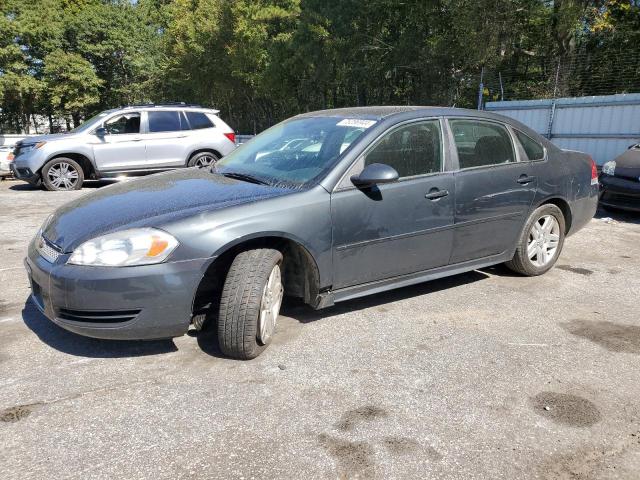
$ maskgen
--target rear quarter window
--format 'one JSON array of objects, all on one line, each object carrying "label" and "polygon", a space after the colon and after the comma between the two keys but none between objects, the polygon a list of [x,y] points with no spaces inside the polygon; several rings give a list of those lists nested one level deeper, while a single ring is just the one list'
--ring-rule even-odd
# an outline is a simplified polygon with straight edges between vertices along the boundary
[{"label": "rear quarter window", "polygon": [[191,129],[195,130],[202,129],[211,128],[214,126],[212,122],[207,115],[201,112],[185,112],[190,125]]},{"label": "rear quarter window", "polygon": [[533,161],[536,160],[542,160],[544,157],[544,148],[536,141],[527,135],[517,130],[514,130],[519,141],[526,153],[529,160]]}]

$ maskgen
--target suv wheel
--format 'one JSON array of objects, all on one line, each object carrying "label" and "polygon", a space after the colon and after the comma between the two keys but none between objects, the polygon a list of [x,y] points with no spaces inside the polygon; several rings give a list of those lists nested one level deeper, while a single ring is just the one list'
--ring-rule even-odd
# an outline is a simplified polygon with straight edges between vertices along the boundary
[{"label": "suv wheel", "polygon": [[46,189],[50,191],[54,191],[77,190],[81,188],[84,180],[84,174],[80,165],[72,159],[63,157],[58,157],[46,163],[42,170],[42,182]]},{"label": "suv wheel", "polygon": [[281,274],[282,253],[272,249],[256,249],[240,253],[235,258],[226,277],[221,296],[217,323],[219,347],[224,354],[237,359],[251,359],[257,357],[268,346],[275,332],[276,324],[284,292]]},{"label": "suv wheel", "polygon": [[197,167],[202,168],[209,167],[216,163],[220,159],[217,155],[212,152],[202,152],[195,155],[190,159],[188,163],[188,167]]},{"label": "suv wheel", "polygon": [[550,204],[545,204],[535,210],[528,219],[521,234],[513,259],[506,263],[507,267],[516,272],[528,276],[540,275],[551,269],[559,256],[563,246],[565,235],[565,220],[561,210],[557,206]]}]

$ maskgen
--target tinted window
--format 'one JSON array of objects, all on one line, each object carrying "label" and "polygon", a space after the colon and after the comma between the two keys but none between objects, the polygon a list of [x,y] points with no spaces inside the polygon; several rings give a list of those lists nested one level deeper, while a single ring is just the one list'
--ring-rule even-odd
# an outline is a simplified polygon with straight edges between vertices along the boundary
[{"label": "tinted window", "polygon": [[396,129],[385,135],[365,157],[365,164],[380,163],[388,165],[394,168],[401,178],[437,172],[441,172],[442,158],[440,124],[438,120],[412,123]]},{"label": "tinted window", "polygon": [[537,142],[530,137],[523,133],[515,130],[516,135],[518,139],[525,151],[529,160],[540,160],[544,158],[544,148]]},{"label": "tinted window", "polygon": [[182,128],[180,114],[178,111],[150,111],[148,114],[149,132],[159,132],[180,131]]},{"label": "tinted window", "polygon": [[207,115],[201,112],[185,112],[191,128],[192,130],[209,128],[213,127],[213,123],[207,116]]},{"label": "tinted window", "polygon": [[140,130],[140,113],[134,112],[127,112],[129,113],[114,116],[105,122],[104,127],[107,131],[107,133],[112,135],[121,134],[137,134]]},{"label": "tinted window", "polygon": [[513,162],[515,161],[514,151],[510,137],[505,127],[498,124],[472,120],[450,120],[450,125],[453,133],[458,153],[460,169]]}]

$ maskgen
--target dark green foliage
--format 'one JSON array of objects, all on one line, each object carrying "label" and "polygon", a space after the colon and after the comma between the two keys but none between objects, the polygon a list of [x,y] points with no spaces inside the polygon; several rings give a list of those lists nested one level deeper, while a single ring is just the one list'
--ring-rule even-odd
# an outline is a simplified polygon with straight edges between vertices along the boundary
[{"label": "dark green foliage", "polygon": [[222,109],[222,116],[241,133],[253,133],[301,111],[355,105],[394,104],[431,104],[476,107],[480,74],[484,66],[485,91],[482,100],[527,98],[640,91],[640,2],[626,0],[403,0],[333,1],[315,0],[4,0],[0,5],[0,130],[25,130],[33,113],[67,118],[70,125],[95,111],[131,102],[171,100],[201,103]]}]

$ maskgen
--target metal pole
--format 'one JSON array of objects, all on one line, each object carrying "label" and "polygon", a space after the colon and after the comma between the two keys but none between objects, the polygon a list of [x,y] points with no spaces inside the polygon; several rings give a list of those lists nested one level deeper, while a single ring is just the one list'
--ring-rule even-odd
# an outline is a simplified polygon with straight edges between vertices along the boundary
[{"label": "metal pole", "polygon": [[554,89],[553,93],[553,97],[555,100],[557,93],[558,85],[561,62],[559,57],[558,59],[558,62],[555,79]]},{"label": "metal pole", "polygon": [[478,110],[482,110],[482,102],[484,86],[483,82],[484,66],[483,66],[481,70],[481,75],[479,87],[478,100],[478,104],[477,108]]},{"label": "metal pole", "polygon": [[501,101],[504,101],[504,94],[503,85],[502,81],[501,72],[499,72],[499,79],[501,95]]}]

